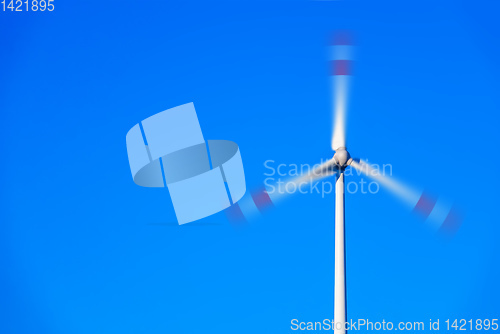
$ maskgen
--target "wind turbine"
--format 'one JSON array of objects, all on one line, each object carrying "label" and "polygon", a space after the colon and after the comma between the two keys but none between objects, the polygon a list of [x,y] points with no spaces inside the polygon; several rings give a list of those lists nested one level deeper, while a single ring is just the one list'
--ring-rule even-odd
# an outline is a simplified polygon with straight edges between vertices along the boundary
[{"label": "wind turbine", "polygon": [[[451,236],[455,234],[461,225],[462,217],[457,207],[441,200],[425,192],[418,191],[390,177],[379,173],[365,161],[351,158],[346,146],[346,124],[348,91],[351,78],[352,58],[352,38],[347,32],[337,32],[334,36],[331,46],[330,58],[331,64],[331,78],[333,94],[332,109],[333,119],[331,147],[335,153],[331,159],[317,166],[308,172],[287,182],[284,187],[290,184],[298,184],[318,181],[326,177],[336,175],[335,190],[335,240],[334,263],[334,333],[339,334],[346,333],[345,325],[347,320],[346,307],[346,269],[345,234],[345,214],[344,210],[345,192],[344,176],[346,168],[352,167],[375,181],[394,194],[437,231],[446,236]],[[280,192],[270,192],[264,187],[231,206],[226,212],[230,221],[248,220],[252,215],[252,207],[262,213],[270,207],[274,205],[287,194]]]}]

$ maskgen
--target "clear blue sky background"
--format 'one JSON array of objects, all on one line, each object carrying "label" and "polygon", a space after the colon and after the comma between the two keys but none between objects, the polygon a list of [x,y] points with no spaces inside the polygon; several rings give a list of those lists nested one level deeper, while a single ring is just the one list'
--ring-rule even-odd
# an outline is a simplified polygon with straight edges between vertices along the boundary
[{"label": "clear blue sky background", "polygon": [[167,190],[142,188],[132,183],[125,146],[125,134],[135,123],[161,110],[194,101],[205,138],[233,140],[240,146],[249,188],[262,185],[265,159],[285,163],[315,163],[330,156],[330,91],[325,46],[331,29],[350,29],[356,32],[358,51],[348,129],[350,153],[373,162],[392,164],[396,177],[458,201],[468,216],[456,238],[446,244],[432,236],[424,225],[387,192],[370,195],[353,194],[346,197],[348,317],[392,321],[426,321],[439,318],[500,318],[498,194],[499,93],[499,4],[483,1],[320,1],[220,2],[56,1],[54,13],[0,13],[0,112],[1,162],[0,261],[0,333],[289,333],[291,320],[320,321],[333,315],[333,196],[301,195],[292,198],[266,216],[242,229],[233,229],[222,212],[193,225],[177,226]]}]

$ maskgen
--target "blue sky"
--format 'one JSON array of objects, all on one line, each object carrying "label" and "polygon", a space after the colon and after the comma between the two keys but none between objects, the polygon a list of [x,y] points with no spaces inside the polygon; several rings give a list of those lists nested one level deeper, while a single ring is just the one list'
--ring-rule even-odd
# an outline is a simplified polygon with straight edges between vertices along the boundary
[{"label": "blue sky", "polygon": [[262,185],[266,159],[288,164],[314,163],[330,157],[330,92],[325,46],[332,29],[353,29],[358,45],[348,124],[348,147],[352,155],[378,163],[392,164],[395,177],[457,201],[467,216],[455,239],[446,243],[432,236],[421,221],[384,190],[375,195],[346,195],[348,317],[392,321],[427,321],[431,319],[495,318],[500,310],[498,222],[498,203],[499,82],[498,5],[491,2],[437,1],[344,1],[194,2],[56,2],[54,13],[0,13],[0,56],[1,164],[0,285],[0,333],[288,333],[291,320],[320,321],[333,315],[333,196],[296,195],[259,220],[235,230],[222,212],[201,221],[207,225],[177,226],[167,190],[136,187],[131,179],[124,138],[130,127],[151,115],[177,105],[194,102],[205,138],[231,140],[239,144],[249,188]]}]

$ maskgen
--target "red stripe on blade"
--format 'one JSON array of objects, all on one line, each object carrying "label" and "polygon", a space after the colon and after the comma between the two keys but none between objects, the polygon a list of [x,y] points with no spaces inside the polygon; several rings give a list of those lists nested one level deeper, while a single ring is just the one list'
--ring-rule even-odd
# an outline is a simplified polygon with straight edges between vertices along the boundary
[{"label": "red stripe on blade", "polygon": [[351,75],[351,61],[349,60],[333,60],[332,63],[332,75]]},{"label": "red stripe on blade", "polygon": [[439,230],[439,232],[449,237],[450,237],[456,234],[462,224],[463,218],[454,204],[444,221]]},{"label": "red stripe on blade", "polygon": [[270,199],[269,195],[266,190],[261,190],[261,191],[253,193],[252,196],[253,199],[255,204],[259,210],[260,211],[262,212],[268,208],[273,206],[272,200]]},{"label": "red stripe on blade", "polygon": [[427,218],[433,209],[436,203],[436,198],[432,197],[426,193],[424,192],[417,203],[414,208],[414,212],[416,212],[425,218],[423,219]]}]

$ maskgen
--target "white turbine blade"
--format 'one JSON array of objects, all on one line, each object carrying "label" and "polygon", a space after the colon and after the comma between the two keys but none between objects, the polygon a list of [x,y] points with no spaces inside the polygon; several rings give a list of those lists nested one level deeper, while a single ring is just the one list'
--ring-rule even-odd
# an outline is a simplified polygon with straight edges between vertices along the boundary
[{"label": "white turbine blade", "polygon": [[[293,186],[294,187],[299,187],[302,185],[309,184],[334,175],[337,171],[335,160],[331,159],[323,163],[315,166],[314,168],[308,172],[296,177],[286,181],[282,187],[276,187],[275,189],[283,190],[284,189],[288,189]],[[268,193],[273,202],[277,201],[289,194],[285,191],[276,191]]]},{"label": "white turbine blade", "polygon": [[447,237],[453,236],[459,229],[463,220],[463,216],[460,209],[456,206],[444,199],[438,198],[425,192],[418,191],[390,177],[381,174],[379,170],[373,168],[367,163],[361,160],[352,160],[350,165],[389,190],[404,202],[417,214],[427,222],[431,227]]},{"label": "white turbine blade", "polygon": [[227,217],[232,223],[239,224],[243,221],[250,221],[257,217],[259,217],[269,209],[275,206],[281,200],[296,192],[302,192],[300,187],[305,188],[312,183],[333,175],[337,172],[336,163],[332,160],[316,165],[309,171],[291,179],[285,182],[278,180],[273,185],[265,183],[264,186],[247,193],[241,200],[234,204],[226,210]]},{"label": "white turbine blade", "polygon": [[316,181],[331,175],[335,174],[336,170],[331,168],[336,166],[335,160],[331,159],[324,163],[317,165],[310,171],[287,182],[290,183],[311,182]]},{"label": "white turbine blade", "polygon": [[340,148],[346,148],[346,126],[348,89],[349,81],[351,74],[351,38],[345,33],[338,33],[334,38],[331,57],[332,67],[331,77],[333,94],[332,108],[333,110],[332,115],[333,127],[331,148],[336,151]]},{"label": "white turbine blade", "polygon": [[367,176],[376,181],[381,185],[385,187],[407,203],[411,206],[415,206],[421,196],[419,192],[414,190],[393,179],[379,173],[381,172],[373,168],[367,163],[361,160],[357,161],[353,160],[351,163],[351,166],[363,173]]},{"label": "white turbine blade", "polygon": [[332,83],[334,87],[333,116],[333,132],[331,145],[332,149],[336,151],[342,147],[346,147],[345,135],[346,119],[347,88],[348,82],[348,77],[344,75],[336,75],[332,77]]}]

